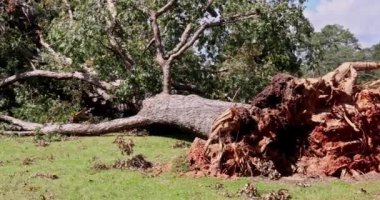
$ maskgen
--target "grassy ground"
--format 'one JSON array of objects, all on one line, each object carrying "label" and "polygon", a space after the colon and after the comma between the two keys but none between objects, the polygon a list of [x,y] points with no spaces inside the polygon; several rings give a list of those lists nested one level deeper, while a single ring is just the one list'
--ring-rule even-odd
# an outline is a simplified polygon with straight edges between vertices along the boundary
[{"label": "grassy ground", "polygon": [[[46,147],[37,147],[33,142],[33,138],[16,138],[0,137],[0,199],[18,199],[114,199],[230,199],[224,194],[227,192],[233,194],[246,183],[253,181],[247,177],[236,180],[225,180],[214,178],[195,178],[182,176],[172,171],[162,173],[156,176],[151,173],[145,173],[137,171],[113,169],[107,170],[96,170],[91,168],[94,161],[109,163],[123,157],[114,143],[115,136],[106,136],[104,137],[94,137],[82,138],[52,143]],[[365,181],[351,183],[340,181],[331,181],[323,183],[315,183],[308,187],[300,187],[295,184],[282,181],[261,181],[254,181],[260,193],[270,192],[282,188],[288,189],[294,199],[374,199],[379,198],[380,190],[380,180]],[[133,139],[136,145],[135,152],[144,154],[149,160],[155,163],[167,163],[186,152],[186,148],[171,148],[177,140],[172,138],[153,136],[146,137],[126,137]],[[56,179],[40,177],[37,175],[57,175]],[[215,189],[216,184],[222,184],[224,189]],[[365,189],[368,193],[360,192],[361,188]]]}]

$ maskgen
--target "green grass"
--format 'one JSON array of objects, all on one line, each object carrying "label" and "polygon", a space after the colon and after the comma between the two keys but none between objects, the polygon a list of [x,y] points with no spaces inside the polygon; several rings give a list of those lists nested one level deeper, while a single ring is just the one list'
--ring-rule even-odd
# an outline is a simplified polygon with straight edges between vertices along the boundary
[{"label": "green grass", "polygon": [[[113,142],[116,136],[107,136],[103,137],[90,137],[52,143],[46,147],[36,147],[32,138],[16,138],[0,137],[0,180],[0,199],[10,200],[15,199],[51,199],[174,199],[228,199],[222,192],[234,193],[246,183],[252,181],[249,177],[236,180],[226,180],[209,177],[198,178],[182,176],[174,172],[165,172],[153,177],[151,173],[145,173],[137,171],[112,169],[108,170],[95,170],[91,168],[93,161],[97,160],[101,162],[110,163],[123,157]],[[324,183],[316,183],[307,188],[299,187],[292,183],[255,180],[256,184],[260,193],[270,192],[282,188],[288,189],[294,199],[377,199],[380,192],[380,180],[367,181],[351,183],[340,181],[331,181]],[[178,140],[172,138],[153,136],[146,137],[126,137],[133,139],[135,143],[135,153],[142,153],[151,161],[155,163],[167,163],[172,161],[177,157],[185,153],[187,149],[173,149],[172,145]],[[48,179],[34,176],[38,173],[46,173],[58,175],[58,179]],[[217,190],[212,187],[217,183],[222,184],[225,189]],[[23,159],[32,158],[32,163],[28,165],[23,165]],[[359,193],[361,187],[366,189],[369,194]]]}]

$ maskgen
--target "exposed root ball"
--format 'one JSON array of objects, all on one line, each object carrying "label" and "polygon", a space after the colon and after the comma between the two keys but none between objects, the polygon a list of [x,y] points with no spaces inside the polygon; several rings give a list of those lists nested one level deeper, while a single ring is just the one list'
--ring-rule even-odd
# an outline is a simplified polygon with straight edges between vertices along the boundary
[{"label": "exposed root ball", "polygon": [[356,66],[345,63],[336,70],[318,79],[300,79],[287,75],[281,74],[274,77],[271,85],[253,99],[251,110],[234,106],[227,110],[219,117],[215,119],[207,141],[196,139],[190,149],[189,157],[191,169],[203,171],[213,175],[224,174],[231,176],[251,176],[264,175],[274,179],[282,175],[290,175],[294,173],[300,173],[308,175],[323,175],[340,177],[350,175],[355,176],[373,171],[380,172],[380,89],[360,89],[354,85],[356,77]]}]

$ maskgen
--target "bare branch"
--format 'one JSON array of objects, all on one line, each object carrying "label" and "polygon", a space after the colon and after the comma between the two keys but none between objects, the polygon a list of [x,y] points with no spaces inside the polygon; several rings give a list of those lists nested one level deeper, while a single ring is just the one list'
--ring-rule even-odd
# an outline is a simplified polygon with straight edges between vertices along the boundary
[{"label": "bare branch", "polygon": [[165,58],[164,50],[161,39],[161,35],[160,30],[157,19],[157,15],[153,10],[151,13],[151,23],[153,31],[154,41],[154,42],[156,49],[156,59],[158,63],[162,66],[165,61],[164,56]]},{"label": "bare branch", "polygon": [[21,127],[23,130],[28,131],[33,131],[39,128],[41,128],[44,126],[41,124],[35,123],[23,121],[23,120],[18,119],[5,115],[0,115],[0,121],[4,121]]},{"label": "bare branch", "polygon": [[180,41],[173,50],[171,50],[168,54],[169,56],[173,54],[174,53],[178,52],[186,43],[190,36],[192,28],[192,24],[188,24],[183,32],[181,36]]},{"label": "bare branch", "polygon": [[46,134],[57,133],[61,134],[74,135],[96,135],[114,132],[130,129],[144,125],[150,125],[150,120],[144,117],[138,116],[134,116],[127,118],[122,118],[96,124],[80,124],[76,123],[60,124],[50,124],[44,125],[36,123],[28,122],[8,116],[4,115],[0,115],[0,120],[5,121],[12,124],[20,126],[24,131],[19,132],[7,131],[0,131],[4,134],[18,133],[22,133],[31,134],[30,131],[34,131],[39,130],[41,133]]},{"label": "bare branch", "polygon": [[191,47],[197,41],[199,37],[204,31],[209,26],[208,23],[204,23],[206,24],[202,24],[194,33],[190,40],[188,40],[186,44],[185,44],[179,49],[171,55],[169,59],[170,61],[174,59],[180,55],[185,51]]},{"label": "bare branch", "polygon": [[[235,15],[229,17],[223,18],[217,21],[206,22],[198,27],[198,28],[192,35],[190,39],[189,40],[191,28],[187,27],[183,33],[180,41],[177,45],[170,53],[171,53],[169,59],[170,61],[174,59],[180,55],[185,51],[194,45],[194,43],[198,40],[200,36],[206,29],[231,23],[241,20],[251,18],[257,16],[257,12],[249,12],[251,13],[247,13]],[[184,44],[183,45],[183,41],[188,41]],[[186,39],[182,38],[184,37],[188,37]],[[180,46],[182,47],[178,48],[176,48]]]},{"label": "bare branch", "polygon": [[41,77],[59,79],[59,80],[76,79],[81,80],[101,88],[105,90],[110,90],[113,88],[112,84],[108,83],[109,82],[102,81],[97,78],[85,73],[74,71],[76,72],[55,72],[43,70],[33,70],[35,71],[30,71],[14,75],[9,77],[2,80],[0,80],[0,87],[2,87],[13,83],[17,81],[33,77]]},{"label": "bare branch", "polygon": [[156,12],[155,13],[156,18],[157,18],[166,12],[174,6],[177,1],[178,0],[170,0],[170,1]]},{"label": "bare branch", "polygon": [[70,24],[68,25],[72,26],[73,24],[74,19],[73,17],[73,13],[71,9],[71,7],[68,1],[67,0],[63,0],[64,5],[65,4],[67,11],[67,12],[69,16],[69,22]]},{"label": "bare branch", "polygon": [[163,14],[173,7],[177,1],[178,0],[170,0],[168,3],[158,10],[156,11],[151,11],[150,14],[150,18],[153,31],[153,35],[156,49],[156,60],[159,64],[162,67],[166,62],[166,56],[164,50],[164,49],[161,38],[161,34],[160,29],[158,23],[158,18]]},{"label": "bare branch", "polygon": [[106,18],[107,28],[107,34],[111,48],[112,51],[120,58],[124,65],[127,70],[128,71],[132,71],[131,70],[135,64],[135,62],[129,52],[119,44],[121,44],[121,39],[117,36],[115,34],[115,28],[121,25],[119,25],[116,17],[117,15],[117,10],[113,0],[107,0],[106,3],[106,7],[109,13],[110,18]]},{"label": "bare branch", "polygon": [[44,41],[43,37],[41,32],[37,31],[37,33],[39,37],[39,41],[42,46],[53,56],[54,61],[63,65],[71,65],[72,63],[72,59],[61,54],[57,52],[52,48],[51,48],[49,44]]},{"label": "bare branch", "polygon": [[212,7],[213,2],[214,4],[214,0],[208,0],[207,4],[206,5],[202,10],[203,13],[207,12],[213,17],[217,17],[218,15],[218,14]]},{"label": "bare branch", "polygon": [[371,81],[369,82],[364,85],[364,86],[368,87],[372,87],[380,84],[380,79],[377,80],[373,81]]},{"label": "bare branch", "polygon": [[0,135],[11,136],[32,136],[36,134],[35,131],[1,131],[0,129]]}]

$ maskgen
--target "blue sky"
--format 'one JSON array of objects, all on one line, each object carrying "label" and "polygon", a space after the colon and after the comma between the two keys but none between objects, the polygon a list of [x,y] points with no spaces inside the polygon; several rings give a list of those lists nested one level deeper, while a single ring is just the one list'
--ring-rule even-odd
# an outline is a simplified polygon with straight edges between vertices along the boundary
[{"label": "blue sky", "polygon": [[319,3],[319,0],[308,0],[306,5],[308,9],[314,10]]},{"label": "blue sky", "polygon": [[316,31],[318,31],[326,25],[331,24],[339,24],[350,30],[356,36],[363,47],[369,47],[380,42],[380,0],[308,0],[306,6],[305,14],[309,19],[313,25]]}]

